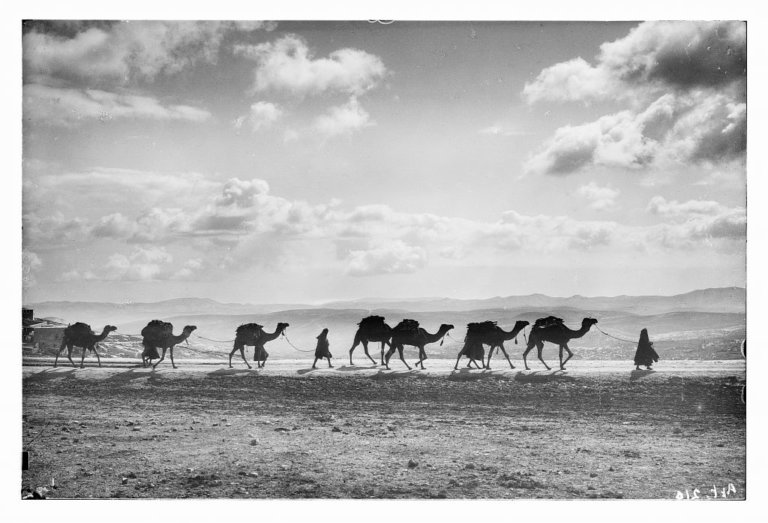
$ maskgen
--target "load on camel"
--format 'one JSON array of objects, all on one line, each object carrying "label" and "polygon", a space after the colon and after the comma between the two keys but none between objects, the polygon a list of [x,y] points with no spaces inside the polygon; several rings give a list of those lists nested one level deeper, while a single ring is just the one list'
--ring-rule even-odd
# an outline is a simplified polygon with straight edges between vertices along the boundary
[{"label": "load on camel", "polygon": [[[173,369],[177,368],[173,358],[173,350],[174,346],[182,341],[186,341],[191,334],[197,327],[192,325],[185,326],[180,335],[173,335],[173,328],[172,324],[158,320],[152,320],[141,330],[143,350],[142,355],[142,362],[144,366],[151,364],[151,360],[159,357],[159,360],[153,366],[155,369],[159,363],[163,361],[167,350],[170,349],[170,356]],[[158,355],[158,348],[162,348],[162,355]]]},{"label": "load on camel", "polygon": [[272,341],[282,335],[289,324],[284,322],[279,322],[276,326],[275,331],[271,333],[263,332],[259,337],[255,339],[254,350],[254,360],[257,364],[257,368],[263,368],[269,355],[265,348],[265,343]]},{"label": "load on camel", "polygon": [[442,345],[442,338],[455,326],[447,324],[442,324],[436,333],[432,334],[428,333],[425,329],[420,327],[418,321],[410,319],[405,319],[392,329],[391,333],[390,348],[385,357],[385,364],[389,370],[388,362],[396,349],[399,353],[401,359],[408,366],[403,357],[403,349],[405,345],[416,346],[419,350],[419,360],[415,365],[424,369],[423,361],[427,359],[425,349],[425,345],[440,340]]},{"label": "load on camel", "polygon": [[232,356],[239,350],[242,358],[250,370],[252,367],[248,362],[244,354],[244,350],[245,346],[254,346],[254,351],[257,344],[257,340],[264,334],[263,326],[256,323],[248,323],[239,326],[236,330],[236,336],[233,348],[229,355],[229,368],[232,368]]},{"label": "load on camel", "polygon": [[54,367],[56,367],[59,356],[65,347],[67,348],[67,357],[74,368],[75,365],[71,358],[73,347],[77,346],[83,349],[80,368],[84,368],[84,358],[87,351],[93,351],[97,358],[99,366],[101,368],[100,357],[97,350],[97,343],[106,338],[110,332],[117,330],[117,327],[109,325],[105,326],[101,334],[95,334],[89,325],[81,322],[78,322],[65,328],[62,341],[54,362]]},{"label": "load on camel", "polygon": [[[526,370],[530,370],[527,364],[527,355],[536,345],[538,354],[538,359],[543,363],[547,370],[551,370],[542,357],[543,343],[548,342],[553,343],[559,346],[559,352],[560,366],[561,370],[565,370],[565,363],[574,355],[568,346],[569,340],[583,337],[598,320],[593,318],[583,318],[581,328],[577,330],[573,330],[567,327],[560,318],[550,317],[537,319],[529,337],[527,347],[523,354],[523,358]],[[563,353],[564,349],[568,353],[568,357],[563,361]]]},{"label": "load on camel", "polygon": [[362,319],[358,324],[359,328],[356,332],[352,346],[349,351],[350,359],[350,365],[355,365],[352,361],[352,356],[353,352],[358,345],[362,343],[366,355],[374,365],[377,365],[376,361],[371,357],[368,351],[368,343],[372,341],[377,342],[381,342],[381,364],[385,365],[384,356],[384,351],[385,345],[390,344],[392,328],[385,323],[384,317],[373,315]]},{"label": "load on camel", "polygon": [[464,341],[464,345],[458,354],[454,370],[458,370],[458,363],[462,356],[465,356],[470,360],[466,367],[470,369],[473,362],[478,369],[482,368],[478,364],[476,360],[484,361],[484,356],[485,350],[483,344],[483,340],[493,333],[497,327],[497,322],[492,321],[468,323],[467,330]]}]

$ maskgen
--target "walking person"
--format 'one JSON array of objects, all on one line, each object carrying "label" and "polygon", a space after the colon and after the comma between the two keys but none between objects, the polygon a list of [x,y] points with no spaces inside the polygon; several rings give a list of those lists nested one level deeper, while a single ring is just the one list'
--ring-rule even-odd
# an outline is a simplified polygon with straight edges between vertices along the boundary
[{"label": "walking person", "polygon": [[651,370],[653,362],[658,362],[659,357],[653,347],[653,343],[649,339],[647,329],[643,328],[641,332],[639,341],[637,347],[636,353],[634,357],[634,362],[636,366],[636,370],[640,370],[641,365],[646,366],[646,370]]},{"label": "walking person", "polygon": [[317,361],[324,358],[328,358],[328,364],[329,368],[333,368],[331,361],[332,355],[329,349],[329,343],[327,337],[328,333],[328,329],[326,327],[317,338],[317,344],[315,354],[315,359],[312,368],[315,369]]}]

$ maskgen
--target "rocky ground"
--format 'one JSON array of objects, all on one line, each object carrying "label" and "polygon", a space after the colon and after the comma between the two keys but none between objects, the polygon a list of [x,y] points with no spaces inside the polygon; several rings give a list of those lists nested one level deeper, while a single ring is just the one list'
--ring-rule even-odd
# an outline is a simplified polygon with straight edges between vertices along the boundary
[{"label": "rocky ground", "polygon": [[428,372],[386,371],[360,365],[310,371],[306,362],[277,365],[262,371],[183,361],[176,370],[164,365],[155,370],[120,366],[52,369],[40,360],[23,368],[23,445],[30,454],[30,468],[22,473],[21,488],[46,487],[48,498],[667,498],[682,496],[724,499],[745,499],[745,419],[743,362],[681,362],[653,372],[632,372],[630,367],[583,361],[563,372],[505,370],[499,361],[497,371],[450,371],[446,364]]}]

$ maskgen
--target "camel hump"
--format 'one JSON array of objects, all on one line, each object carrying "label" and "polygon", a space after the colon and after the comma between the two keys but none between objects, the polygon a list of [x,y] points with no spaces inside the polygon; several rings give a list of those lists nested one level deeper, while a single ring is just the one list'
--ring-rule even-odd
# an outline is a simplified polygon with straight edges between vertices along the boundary
[{"label": "camel hump", "polygon": [[401,332],[409,332],[418,331],[419,327],[419,322],[415,320],[411,319],[404,319],[399,323],[395,326],[394,330]]},{"label": "camel hump", "polygon": [[66,333],[70,336],[78,336],[89,335],[93,333],[90,325],[80,322],[76,322],[66,328]]},{"label": "camel hump", "polygon": [[172,324],[161,320],[152,320],[142,329],[141,334],[144,338],[161,338],[173,333],[172,332],[173,328]]},{"label": "camel hump", "polygon": [[475,334],[482,334],[492,332],[497,328],[497,321],[483,321],[485,322],[469,323],[467,326],[467,332]]},{"label": "camel hump", "polygon": [[374,327],[374,326],[378,327],[384,325],[385,318],[381,316],[372,315],[364,318],[357,324],[361,327]]},{"label": "camel hump", "polygon": [[533,328],[543,328],[558,325],[563,325],[563,319],[557,317],[551,316],[547,316],[549,317],[540,318],[535,321]]},{"label": "camel hump", "polygon": [[239,326],[236,330],[236,334],[240,335],[248,333],[256,333],[263,332],[263,326],[255,323],[244,324]]}]

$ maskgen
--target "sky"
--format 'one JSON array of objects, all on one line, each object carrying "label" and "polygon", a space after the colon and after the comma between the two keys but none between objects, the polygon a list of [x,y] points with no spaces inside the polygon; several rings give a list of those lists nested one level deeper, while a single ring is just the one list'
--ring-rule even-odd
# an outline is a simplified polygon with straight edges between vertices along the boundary
[{"label": "sky", "polygon": [[316,303],[338,299],[435,297],[471,298],[538,293],[553,295],[674,294],[700,288],[745,285],[746,235],[746,25],[739,22],[314,22],[32,22],[23,26],[23,291],[25,303],[48,300],[147,301],[196,296],[227,302]]}]

